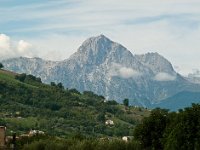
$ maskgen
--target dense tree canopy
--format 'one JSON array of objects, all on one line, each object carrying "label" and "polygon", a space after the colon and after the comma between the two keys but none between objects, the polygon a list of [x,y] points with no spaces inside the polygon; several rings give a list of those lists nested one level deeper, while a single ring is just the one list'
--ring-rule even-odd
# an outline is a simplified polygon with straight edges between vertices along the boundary
[{"label": "dense tree canopy", "polygon": [[174,112],[170,112],[170,114],[167,110],[157,109],[153,110],[150,116],[150,117],[144,119],[142,123],[143,124],[138,125],[135,129],[134,135],[137,140],[141,142],[143,147],[147,149],[164,149],[168,150],[177,149],[185,150],[192,149],[190,150],[196,149],[200,149],[200,105],[198,104],[194,104],[189,108],[185,108],[185,110],[180,110],[180,111],[176,113]]},{"label": "dense tree canopy", "polygon": [[2,63],[0,63],[0,69],[4,67]]},{"label": "dense tree canopy", "polygon": [[[130,107],[129,112],[125,111],[124,106],[119,104],[115,101],[105,101],[105,98],[90,91],[80,92],[75,89],[65,89],[61,83],[55,83],[53,82],[49,85],[41,83],[41,79],[31,75],[21,74],[16,75],[9,72],[2,74],[0,71],[0,118],[2,118],[1,122],[7,126],[8,130],[12,130],[18,133],[23,133],[28,131],[31,129],[38,129],[46,132],[47,133],[61,137],[69,137],[75,133],[80,132],[84,135],[91,137],[106,136],[115,136],[120,137],[126,135],[132,135],[134,127],[143,116],[149,115],[149,111],[143,109],[140,111],[134,107]],[[114,126],[110,127],[105,125],[105,121],[110,119],[114,121]],[[17,118],[23,118],[21,120]]]},{"label": "dense tree canopy", "polygon": [[163,135],[162,135],[166,127],[167,122],[167,118],[168,112],[167,110],[158,109],[154,109],[156,110],[153,110],[150,116],[150,117],[144,119],[143,123],[142,124],[137,126],[135,130],[134,136],[140,141],[145,148],[162,149],[162,139]]},{"label": "dense tree canopy", "polygon": [[129,99],[124,99],[123,102],[124,106],[128,107],[129,105]]}]

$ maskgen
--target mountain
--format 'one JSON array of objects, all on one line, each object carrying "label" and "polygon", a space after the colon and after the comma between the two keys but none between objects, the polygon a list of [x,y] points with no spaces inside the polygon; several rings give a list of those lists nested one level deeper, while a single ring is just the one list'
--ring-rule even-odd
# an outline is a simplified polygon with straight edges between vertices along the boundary
[{"label": "mountain", "polygon": [[178,109],[182,109],[186,107],[188,107],[192,105],[192,103],[200,103],[200,92],[193,92],[183,91],[179,93],[178,93],[173,96],[166,99],[162,101],[158,104],[156,104],[155,103],[154,108],[157,107],[168,109],[170,109],[172,111],[178,111]]},{"label": "mountain", "polygon": [[48,78],[51,78],[51,71],[56,65],[57,67],[58,62],[54,61],[46,61],[40,58],[30,58],[21,57],[17,58],[14,58],[8,59],[5,61],[3,61],[3,63],[5,66],[5,68],[10,68],[8,69],[18,73],[22,73],[31,74],[42,78],[42,80],[48,82]]},{"label": "mountain", "polygon": [[5,60],[2,62],[6,69],[12,70],[20,73],[24,72],[30,74],[41,77],[42,81],[49,83],[53,81],[57,83],[61,81],[66,88],[75,88],[80,91],[92,91],[111,100],[114,99],[121,103],[126,98],[130,98],[130,104],[135,105],[141,105],[145,107],[151,106],[152,104],[157,103],[182,91],[200,91],[200,85],[198,85],[191,83],[175,72],[170,62],[162,56],[157,53],[149,53],[142,55],[137,55],[133,54],[122,45],[112,41],[103,35],[92,37],[83,42],[83,43],[73,55],[66,60],[57,62],[43,60],[39,58],[23,58],[23,57]]},{"label": "mountain", "polygon": [[191,82],[193,83],[200,84],[200,70],[196,70],[195,72],[188,74],[188,77],[186,79]]}]

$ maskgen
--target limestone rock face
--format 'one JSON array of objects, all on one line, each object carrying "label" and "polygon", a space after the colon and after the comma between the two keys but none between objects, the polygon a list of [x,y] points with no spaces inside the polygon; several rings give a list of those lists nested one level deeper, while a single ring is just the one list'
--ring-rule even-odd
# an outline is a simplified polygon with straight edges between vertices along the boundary
[{"label": "limestone rock face", "polygon": [[43,82],[49,83],[52,81],[57,82],[62,82],[66,88],[75,88],[80,91],[92,91],[110,100],[114,99],[121,103],[127,97],[132,105],[141,105],[147,107],[182,91],[200,91],[200,87],[193,84],[184,79],[183,77],[175,72],[170,62],[157,53],[149,53],[142,55],[135,55],[121,45],[112,41],[103,35],[87,39],[71,57],[63,61],[48,61],[38,58],[23,58],[23,57],[4,60],[2,62],[5,68],[20,73],[32,74],[41,78]]}]

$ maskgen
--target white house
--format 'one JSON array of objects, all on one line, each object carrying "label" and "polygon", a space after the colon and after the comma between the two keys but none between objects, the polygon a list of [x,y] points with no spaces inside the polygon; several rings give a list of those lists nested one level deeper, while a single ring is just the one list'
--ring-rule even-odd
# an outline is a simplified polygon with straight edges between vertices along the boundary
[{"label": "white house", "polygon": [[107,125],[114,125],[114,122],[111,120],[106,120],[105,123]]},{"label": "white house", "polygon": [[123,141],[127,142],[131,140],[132,138],[133,140],[133,136],[123,136],[122,139]]},{"label": "white house", "polygon": [[43,135],[46,134],[42,131],[36,130],[30,130],[29,135],[30,136],[39,135]]}]

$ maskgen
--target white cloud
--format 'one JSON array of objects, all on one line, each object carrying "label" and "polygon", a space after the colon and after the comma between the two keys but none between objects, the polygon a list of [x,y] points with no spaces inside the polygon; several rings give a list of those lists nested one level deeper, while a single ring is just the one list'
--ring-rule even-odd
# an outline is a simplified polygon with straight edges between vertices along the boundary
[{"label": "white cloud", "polygon": [[29,43],[23,40],[20,40],[18,43],[18,51],[21,53],[27,52],[26,51],[31,49],[32,47],[33,46]]},{"label": "white cloud", "polygon": [[14,54],[12,50],[11,50],[12,48],[11,44],[10,37],[4,34],[0,34],[0,59],[7,58],[10,56],[13,56]]},{"label": "white cloud", "polygon": [[[140,0],[102,0],[98,1],[90,0],[60,0],[58,1],[52,1],[44,2],[40,1],[33,3],[27,2],[26,5],[19,5],[15,6],[8,2],[7,7],[0,6],[1,12],[0,29],[5,33],[13,34],[20,39],[22,35],[29,41],[35,46],[37,46],[35,53],[36,55],[39,50],[39,56],[47,59],[60,60],[68,58],[80,45],[86,38],[100,34],[104,34],[113,40],[121,43],[135,54],[139,54],[149,52],[157,52],[171,61],[174,65],[179,66],[179,72],[182,74],[188,74],[188,72],[192,72],[192,68],[200,68],[199,60],[200,52],[200,46],[199,42],[200,36],[200,0]],[[0,56],[3,54],[0,51]],[[27,37],[23,35],[28,35]]]},{"label": "white cloud", "polygon": [[119,75],[123,78],[129,78],[138,76],[140,74],[138,72],[130,68],[122,67],[119,71],[120,74]]},{"label": "white cloud", "polygon": [[1,51],[4,50],[9,50],[10,48],[10,39],[7,35],[3,34],[0,34],[0,47]]},{"label": "white cloud", "polygon": [[116,63],[112,63],[111,68],[109,72],[109,74],[111,77],[114,76],[118,76],[125,79],[132,78],[134,78],[140,76],[141,74],[135,70],[134,69],[123,66],[120,64]]},{"label": "white cloud", "polygon": [[154,80],[159,81],[172,81],[176,79],[176,75],[172,75],[168,73],[164,72],[159,72],[161,73],[156,74],[154,78]]},{"label": "white cloud", "polygon": [[82,43],[85,39],[86,40],[85,36],[79,35],[78,39],[76,36],[65,34],[67,35],[59,34],[47,34],[49,35],[40,36],[36,39],[29,39],[29,40],[34,46],[34,47],[38,52],[38,56],[49,60],[54,60],[58,61],[66,59],[74,53]]},{"label": "white cloud", "polygon": [[18,42],[14,40],[13,40],[8,36],[4,34],[0,34],[0,58],[1,60],[4,59],[15,57],[23,56],[27,57],[31,57],[34,56],[32,50],[32,45],[29,43],[23,40],[21,40]]}]

